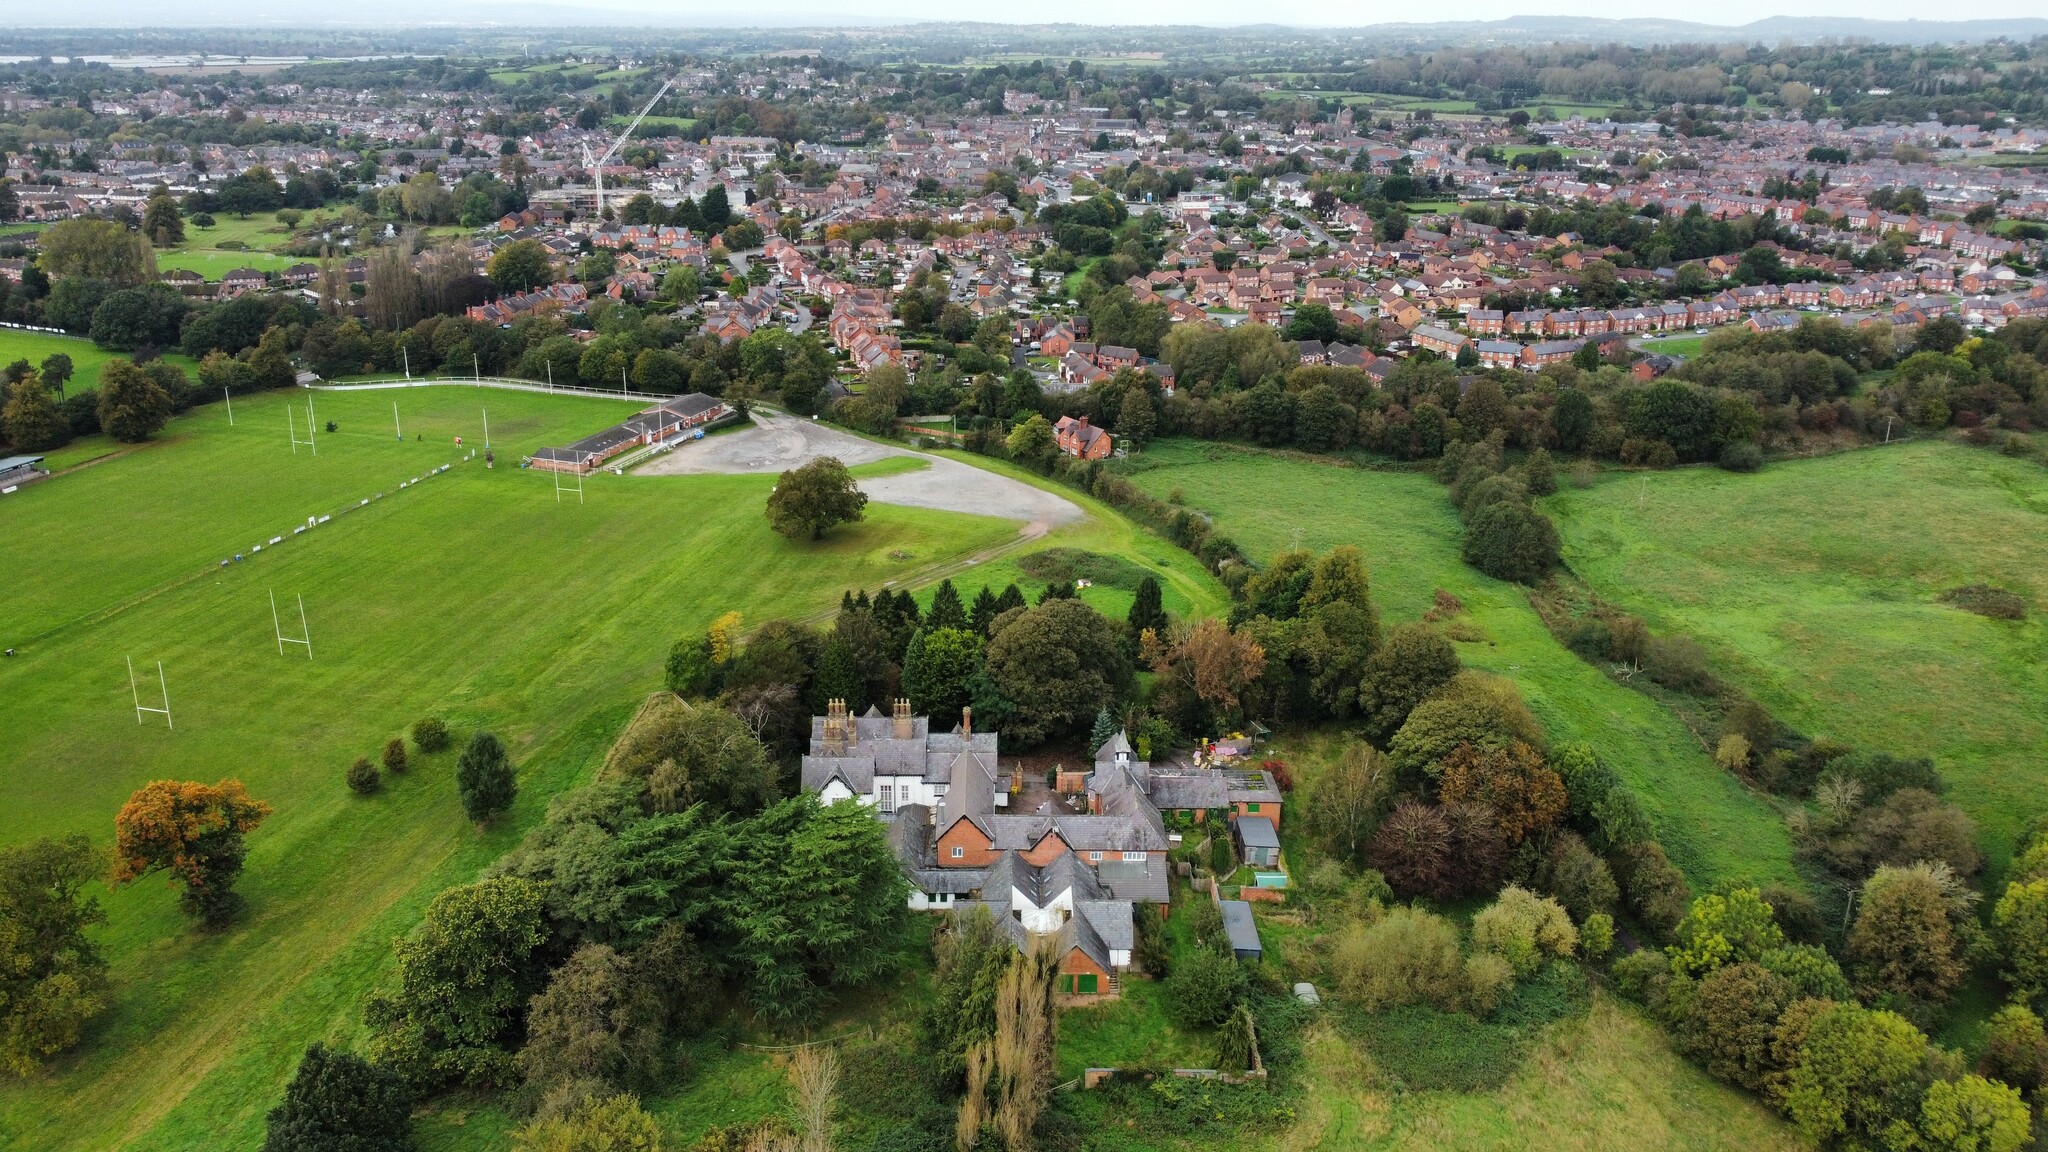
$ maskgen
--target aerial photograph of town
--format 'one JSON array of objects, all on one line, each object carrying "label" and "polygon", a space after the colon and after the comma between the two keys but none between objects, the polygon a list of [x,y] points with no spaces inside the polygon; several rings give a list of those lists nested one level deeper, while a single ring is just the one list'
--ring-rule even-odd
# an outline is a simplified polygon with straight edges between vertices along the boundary
[{"label": "aerial photograph of town", "polygon": [[1396,8],[1314,0],[1280,11],[1188,0],[964,10],[923,0],[714,9],[696,0],[365,0],[341,6],[0,1],[0,1152],[2045,1152],[2048,1127],[2048,12],[2014,0],[1954,10],[1816,0],[1667,11],[1581,0],[1536,15],[1501,0]]}]

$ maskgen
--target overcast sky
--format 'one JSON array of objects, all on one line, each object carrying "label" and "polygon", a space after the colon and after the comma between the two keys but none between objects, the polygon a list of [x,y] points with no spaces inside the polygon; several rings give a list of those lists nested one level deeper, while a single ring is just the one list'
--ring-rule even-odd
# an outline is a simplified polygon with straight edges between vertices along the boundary
[{"label": "overcast sky", "polygon": [[1983,0],[1957,9],[1903,0],[1715,0],[1711,3],[1641,3],[1634,0],[1578,0],[1536,8],[1508,0],[1447,0],[1399,4],[1334,0],[1295,0],[1282,4],[1240,0],[1041,0],[1027,6],[995,6],[947,0],[852,0],[836,5],[815,0],[751,0],[743,4],[705,0],[360,0],[334,5],[263,0],[0,0],[0,37],[6,25],[286,25],[422,23],[565,23],[730,26],[828,26],[859,23],[975,20],[1001,22],[1233,26],[1260,23],[1332,28],[1380,23],[1488,20],[1531,14],[1618,18],[1648,17],[1733,25],[1773,16],[1829,16],[1883,19],[1980,19],[2045,15],[2041,0]]}]

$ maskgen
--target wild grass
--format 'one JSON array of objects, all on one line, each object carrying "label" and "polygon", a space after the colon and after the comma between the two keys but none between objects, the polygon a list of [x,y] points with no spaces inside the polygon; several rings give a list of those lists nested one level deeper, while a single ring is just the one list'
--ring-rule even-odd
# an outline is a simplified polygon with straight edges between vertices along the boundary
[{"label": "wild grass", "polygon": [[1547,631],[1520,587],[1488,578],[1459,559],[1460,526],[1443,487],[1434,478],[1412,471],[1380,471],[1217,444],[1173,440],[1153,445],[1135,464],[1134,480],[1151,495],[1167,499],[1178,489],[1188,507],[1212,515],[1218,528],[1259,561],[1290,547],[1322,551],[1344,543],[1359,546],[1370,569],[1373,595],[1387,624],[1416,620],[1433,605],[1436,589],[1447,590],[1463,603],[1458,650],[1464,662],[1512,678],[1553,741],[1586,741],[1633,785],[1669,853],[1695,884],[1704,886],[1731,879],[1794,881],[1788,838],[1771,804],[1717,768],[1694,735],[1658,704],[1615,683],[1564,648]]},{"label": "wild grass", "polygon": [[[2039,755],[2048,742],[2048,637],[2038,611],[2048,600],[2048,472],[2035,464],[1931,439],[1774,465],[1747,477],[1704,468],[1641,476],[1606,474],[1589,490],[1566,490],[1550,500],[1572,568],[1603,596],[1648,620],[1653,630],[1683,633],[1705,645],[1718,673],[1739,685],[1800,731],[1904,755],[1931,756],[1951,786],[1951,798],[1976,818],[1994,860],[2006,855],[2022,822],[2048,808],[2048,767]],[[2030,610],[2025,621],[1991,619],[1940,602],[1945,591],[1980,583],[2016,594]]]}]

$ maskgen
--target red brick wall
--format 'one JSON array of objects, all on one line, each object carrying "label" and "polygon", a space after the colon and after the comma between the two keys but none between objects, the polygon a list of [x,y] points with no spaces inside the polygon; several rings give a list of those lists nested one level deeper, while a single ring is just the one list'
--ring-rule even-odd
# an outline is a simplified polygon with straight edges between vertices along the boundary
[{"label": "red brick wall", "polygon": [[[940,836],[937,845],[938,864],[942,867],[986,867],[994,862],[997,855],[987,837],[970,820],[962,819],[957,821]],[[964,849],[960,858],[954,858],[952,850],[956,846]]]}]

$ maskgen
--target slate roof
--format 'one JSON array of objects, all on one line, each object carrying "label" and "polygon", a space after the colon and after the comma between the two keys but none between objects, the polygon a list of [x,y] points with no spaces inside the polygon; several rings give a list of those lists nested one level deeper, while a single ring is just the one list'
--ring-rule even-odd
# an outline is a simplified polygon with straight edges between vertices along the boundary
[{"label": "slate roof", "polygon": [[1262,955],[1262,947],[1249,902],[1239,900],[1223,900],[1220,904],[1226,935],[1234,951]]}]

